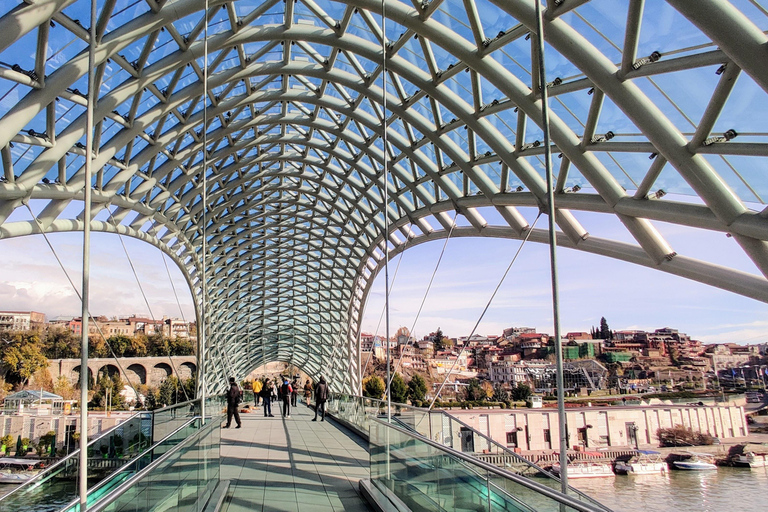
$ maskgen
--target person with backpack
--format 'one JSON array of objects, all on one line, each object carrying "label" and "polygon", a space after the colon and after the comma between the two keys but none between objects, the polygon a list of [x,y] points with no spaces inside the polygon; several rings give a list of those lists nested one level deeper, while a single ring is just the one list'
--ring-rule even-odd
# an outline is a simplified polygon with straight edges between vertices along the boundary
[{"label": "person with backpack", "polygon": [[242,399],[242,392],[240,388],[237,384],[234,377],[229,378],[230,387],[227,393],[227,424],[222,428],[230,428],[233,416],[237,424],[236,428],[241,428],[241,421],[238,410],[238,407]]},{"label": "person with backpack", "polygon": [[290,418],[291,396],[293,392],[293,389],[287,377],[284,376],[280,394],[283,401],[283,414],[282,414],[284,418]]},{"label": "person with backpack", "polygon": [[321,411],[321,421],[324,421],[325,415],[325,405],[327,400],[329,396],[329,390],[325,378],[321,376],[319,381],[315,389],[315,399],[316,403],[315,412],[315,416],[311,421],[317,421],[317,417],[319,412]]},{"label": "person with backpack", "polygon": [[271,406],[271,397],[273,385],[268,378],[264,383],[260,392],[261,398],[263,399],[264,409],[264,417],[275,417],[272,413]]}]

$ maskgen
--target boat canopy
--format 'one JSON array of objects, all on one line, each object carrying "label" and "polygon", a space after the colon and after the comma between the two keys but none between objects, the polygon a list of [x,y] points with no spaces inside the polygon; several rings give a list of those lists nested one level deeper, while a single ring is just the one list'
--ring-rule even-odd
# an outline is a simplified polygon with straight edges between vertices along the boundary
[{"label": "boat canopy", "polygon": [[0,459],[0,465],[16,465],[33,466],[43,461],[41,460],[31,459],[9,458],[4,457]]}]

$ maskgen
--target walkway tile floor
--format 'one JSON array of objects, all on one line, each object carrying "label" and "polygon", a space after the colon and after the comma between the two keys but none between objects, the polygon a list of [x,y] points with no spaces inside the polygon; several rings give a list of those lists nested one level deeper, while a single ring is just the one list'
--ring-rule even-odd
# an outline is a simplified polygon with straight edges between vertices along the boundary
[{"label": "walkway tile floor", "polygon": [[369,461],[367,442],[330,420],[311,422],[314,412],[302,403],[292,411],[292,417],[283,419],[277,404],[273,404],[273,418],[264,418],[262,408],[250,414],[241,414],[242,429],[223,429],[221,443],[221,478],[230,480],[230,493],[231,497],[222,512],[287,512],[297,511],[326,512],[349,511],[356,512],[371,511],[370,507],[358,494],[358,480],[369,478]]}]

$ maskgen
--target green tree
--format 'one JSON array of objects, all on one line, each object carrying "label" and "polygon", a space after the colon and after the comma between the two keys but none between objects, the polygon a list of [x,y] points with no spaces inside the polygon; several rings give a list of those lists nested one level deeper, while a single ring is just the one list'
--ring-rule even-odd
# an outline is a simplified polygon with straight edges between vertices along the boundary
[{"label": "green tree", "polygon": [[426,381],[419,374],[415,374],[411,379],[408,384],[408,397],[414,404],[422,402],[425,400],[427,391],[428,390]]},{"label": "green tree", "polygon": [[434,350],[443,350],[443,333],[440,327],[436,330],[431,339],[434,345]]},{"label": "green tree", "polygon": [[182,385],[178,378],[171,375],[164,380],[158,389],[158,403],[161,407],[175,404],[184,401],[184,393],[182,390]]},{"label": "green tree", "polygon": [[75,399],[79,397],[79,393],[72,384],[66,376],[60,375],[54,383],[53,386],[53,393],[58,395],[67,400],[71,400]]},{"label": "green tree", "polygon": [[148,354],[148,340],[146,336],[142,334],[138,334],[130,338],[130,344],[127,350],[127,355],[130,357],[146,357]]},{"label": "green tree", "polygon": [[117,357],[129,357],[133,354],[128,353],[131,345],[131,340],[128,336],[121,334],[110,336],[107,340],[108,345],[112,348],[112,350]]},{"label": "green tree", "polygon": [[195,346],[192,340],[188,338],[174,337],[169,342],[169,347],[172,355],[176,356],[180,356],[195,355]]},{"label": "green tree", "polygon": [[600,326],[600,335],[602,339],[607,340],[613,340],[613,335],[608,325],[607,321],[605,317],[601,317]]},{"label": "green tree", "polygon": [[[94,393],[89,405],[96,408],[105,409],[109,406],[114,410],[125,410],[126,406],[124,398],[120,393],[124,387],[123,382],[118,373],[111,377],[103,373],[94,387]],[[110,398],[107,394],[111,394]]]},{"label": "green tree", "polygon": [[154,410],[160,407],[160,402],[158,396],[158,390],[154,388],[147,388],[145,392],[143,393],[145,397],[145,405],[148,410]]},{"label": "green tree", "polygon": [[407,404],[408,389],[405,382],[399,373],[395,373],[392,379],[391,386],[391,398],[392,402]]},{"label": "green tree", "polygon": [[680,361],[680,352],[676,345],[674,345],[670,347],[669,352],[669,356],[671,364],[675,366],[680,366],[681,362]]},{"label": "green tree", "polygon": [[500,402],[507,402],[510,398],[510,393],[504,389],[501,385],[494,386],[493,395],[493,400]]},{"label": "green tree", "polygon": [[43,351],[45,356],[50,359],[56,359],[79,358],[81,350],[81,340],[75,336],[72,332],[67,329],[61,328],[51,328],[47,331],[43,345]]},{"label": "green tree", "polygon": [[148,342],[148,355],[157,357],[158,356],[168,356],[170,353],[170,347],[169,340],[164,337],[160,333],[147,336]]},{"label": "green tree", "polygon": [[89,350],[89,357],[98,358],[104,358],[111,357],[111,353],[105,339],[100,335],[95,336],[89,336],[89,342],[88,340]]},{"label": "green tree", "polygon": [[513,400],[518,401],[524,401],[528,399],[532,394],[531,388],[526,384],[520,383],[511,389],[511,396]]},{"label": "green tree", "polygon": [[190,400],[196,397],[196,378],[193,376],[183,382],[183,387],[186,392],[186,395]]},{"label": "green tree", "polygon": [[24,384],[39,370],[47,368],[48,360],[42,352],[40,338],[34,331],[27,333],[14,333],[0,340],[0,367],[5,370],[7,382],[17,384]]},{"label": "green tree", "polygon": [[470,379],[467,386],[464,391],[464,399],[467,401],[473,401],[482,400],[486,396],[485,391],[481,386],[478,379]]},{"label": "green tree", "polygon": [[370,398],[381,399],[385,391],[384,381],[379,377],[375,375],[373,375],[364,381],[363,395]]},{"label": "green tree", "polygon": [[482,396],[482,399],[488,398],[489,399],[492,397],[494,392],[492,384],[488,381],[483,381],[481,384],[481,388],[482,388],[484,392],[484,396]]}]

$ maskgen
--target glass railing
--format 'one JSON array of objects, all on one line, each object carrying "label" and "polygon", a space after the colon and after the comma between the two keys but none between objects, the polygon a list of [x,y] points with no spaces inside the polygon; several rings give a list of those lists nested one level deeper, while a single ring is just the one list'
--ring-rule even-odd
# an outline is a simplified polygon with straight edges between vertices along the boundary
[{"label": "glass railing", "polygon": [[113,512],[145,510],[182,511],[201,512],[219,480],[219,461],[221,415],[206,418],[206,422],[203,426],[198,417],[182,429],[181,441],[161,454],[155,452],[151,454],[152,462],[144,465],[127,466],[124,470],[129,476],[100,496],[93,506],[89,505],[88,510],[94,512],[104,511]]},{"label": "glass railing", "polygon": [[[401,404],[392,403],[391,409],[392,423],[424,437],[432,441],[516,474],[527,476],[544,476],[547,487],[558,490],[561,486],[560,479],[556,476],[442,410],[432,410]],[[387,402],[380,400],[343,394],[332,394],[328,403],[328,411],[364,433],[369,433],[371,421],[377,418],[387,418]],[[592,497],[570,486],[568,495],[604,510],[609,510]]]},{"label": "glass railing", "polygon": [[414,432],[379,419],[371,419],[369,433],[371,482],[385,495],[392,493],[412,510],[425,510],[526,511],[558,512],[563,511],[604,512],[604,508],[577,500],[527,478],[494,466],[424,437]]},{"label": "glass railing", "polygon": [[152,430],[152,439],[155,440],[163,439],[182,425],[186,423],[192,418],[201,414],[199,398],[189,401],[176,404],[152,411],[153,415]]},{"label": "glass railing", "polygon": [[[483,459],[517,473],[530,475],[541,474],[557,480],[555,476],[535,464],[464,423],[442,410],[434,410],[393,403],[391,407],[392,422],[441,444]],[[368,431],[370,418],[387,416],[387,403],[381,400],[340,394],[334,394],[329,401],[328,411],[364,431]]]},{"label": "glass railing", "polygon": [[[144,452],[151,444],[152,413],[142,412],[130,417],[116,426],[100,434],[88,443],[88,480],[89,488],[94,486]],[[30,512],[48,512],[58,511],[78,494],[79,448],[44,470],[0,499],[0,511],[23,510]]]},{"label": "glass railing", "polygon": [[[110,490],[131,472],[134,467],[151,462],[170,450],[185,439],[177,433],[195,433],[182,428],[200,416],[200,399],[148,412],[138,413],[88,443],[88,496],[100,496]],[[79,473],[79,451],[78,449],[0,499],[0,511],[57,512],[77,498],[79,492],[77,480]],[[211,396],[206,399],[206,417],[218,427],[225,408],[225,399],[221,396]],[[218,441],[215,451],[208,454],[206,460],[215,461],[218,469]],[[151,456],[146,457],[151,446]]]},{"label": "glass railing", "polygon": [[[157,458],[171,451],[175,447],[182,443],[199,428],[200,418],[191,418],[184,424],[180,425],[176,431],[169,433],[167,437],[163,439],[108,477],[89,487],[87,495],[87,507],[90,511],[100,500],[130,478],[139,471],[148,466]],[[75,496],[66,506],[60,508],[61,512],[78,512],[80,508],[79,497]]]}]

